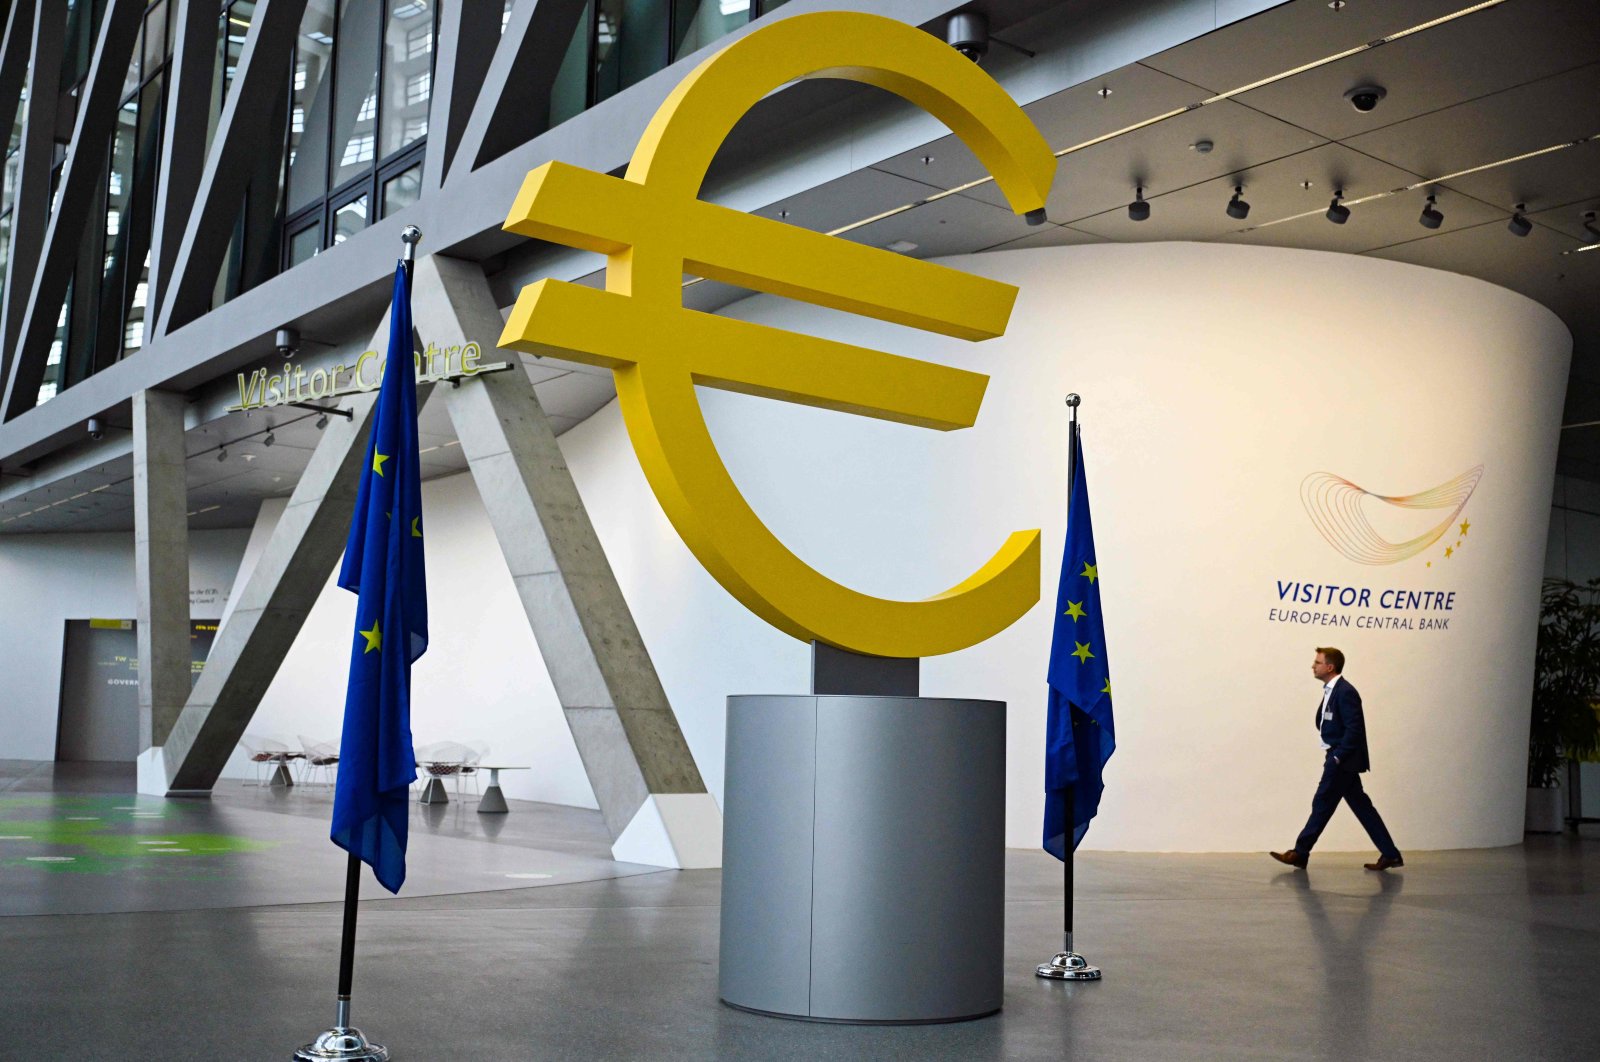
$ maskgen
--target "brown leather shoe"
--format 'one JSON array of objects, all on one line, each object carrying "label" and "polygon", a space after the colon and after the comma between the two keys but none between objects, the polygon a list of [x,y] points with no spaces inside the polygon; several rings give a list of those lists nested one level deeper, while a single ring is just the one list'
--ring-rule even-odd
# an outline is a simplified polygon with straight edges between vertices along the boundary
[{"label": "brown leather shoe", "polygon": [[1385,871],[1391,868],[1396,868],[1404,866],[1403,858],[1399,857],[1392,859],[1381,855],[1376,862],[1364,864],[1365,869],[1372,871]]},{"label": "brown leather shoe", "polygon": [[1282,852],[1272,852],[1268,853],[1276,860],[1299,869],[1305,869],[1307,865],[1307,856],[1301,854],[1292,849]]}]

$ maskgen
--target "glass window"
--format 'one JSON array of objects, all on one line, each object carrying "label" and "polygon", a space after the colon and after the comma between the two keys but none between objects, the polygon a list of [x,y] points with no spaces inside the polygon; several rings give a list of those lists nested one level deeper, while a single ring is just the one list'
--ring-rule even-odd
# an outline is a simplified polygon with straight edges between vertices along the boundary
[{"label": "glass window", "polygon": [[374,157],[376,106],[379,54],[379,0],[343,0],[341,5],[336,56],[333,156],[335,163],[329,184],[334,188],[368,170]]},{"label": "glass window", "polygon": [[8,212],[0,215],[0,287],[3,287],[6,274],[9,254],[10,235],[12,215]]},{"label": "glass window", "polygon": [[675,23],[674,32],[674,58],[690,54],[722,37],[750,20],[751,12],[751,0],[679,0],[673,6]]},{"label": "glass window", "polygon": [[407,169],[384,183],[382,198],[383,217],[387,217],[418,200],[421,189],[422,166],[418,164]]},{"label": "glass window", "polygon": [[143,66],[146,71],[150,71],[163,64],[168,54],[170,42],[167,25],[168,18],[167,5],[165,0],[152,7],[145,17],[143,40]]},{"label": "glass window", "polygon": [[323,196],[326,191],[327,141],[331,103],[331,69],[334,23],[333,0],[308,0],[301,24],[293,68],[292,112],[300,117],[291,127],[288,151],[289,170],[288,209],[291,213]]},{"label": "glass window", "polygon": [[136,39],[133,51],[120,93],[123,97],[136,90],[141,81],[142,34]]},{"label": "glass window", "polygon": [[594,100],[603,100],[666,66],[668,54],[667,25],[669,5],[658,0],[599,0],[595,34],[595,77]]},{"label": "glass window", "polygon": [[337,245],[367,226],[369,219],[368,196],[363,195],[337,208],[334,213],[333,244]]},{"label": "glass window", "polygon": [[292,266],[308,260],[321,251],[321,226],[319,221],[312,224],[290,235],[289,240],[289,265]]},{"label": "glass window", "polygon": [[548,127],[553,127],[583,112],[588,102],[588,74],[590,67],[590,27],[593,16],[593,2],[586,5],[558,69],[551,91]]},{"label": "glass window", "polygon": [[383,116],[379,156],[386,157],[426,135],[428,110],[431,97],[431,66],[433,58],[434,11],[409,0],[387,0],[388,8],[384,69]]}]

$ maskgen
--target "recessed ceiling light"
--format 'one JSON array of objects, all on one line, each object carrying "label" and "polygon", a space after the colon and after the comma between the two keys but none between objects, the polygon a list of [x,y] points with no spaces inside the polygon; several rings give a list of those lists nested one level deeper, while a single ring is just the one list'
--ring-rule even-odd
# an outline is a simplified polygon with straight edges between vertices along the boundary
[{"label": "recessed ceiling light", "polygon": [[919,244],[906,240],[898,240],[885,245],[885,249],[898,253],[906,254],[918,249]]},{"label": "recessed ceiling light", "polygon": [[1300,181],[1300,187],[1304,190],[1311,190],[1314,186],[1314,182],[1307,180]]},{"label": "recessed ceiling light", "polygon": [[1097,95],[1104,100],[1113,94],[1113,90],[1107,86],[1103,86],[1097,90]]},{"label": "recessed ceiling light", "polygon": [[1346,0],[1331,0],[1327,5],[1330,9],[1336,12],[1342,10],[1346,5]]},{"label": "recessed ceiling light", "polygon": [[1190,149],[1201,154],[1206,154],[1211,152],[1214,147],[1213,141],[1206,139],[1201,139],[1190,145]]}]

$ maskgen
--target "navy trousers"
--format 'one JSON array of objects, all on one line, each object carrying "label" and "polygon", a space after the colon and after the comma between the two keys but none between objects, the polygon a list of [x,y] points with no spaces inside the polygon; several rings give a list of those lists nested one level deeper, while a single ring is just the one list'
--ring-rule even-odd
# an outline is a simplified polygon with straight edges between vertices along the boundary
[{"label": "navy trousers", "polygon": [[1324,771],[1313,799],[1310,817],[1295,843],[1294,850],[1302,856],[1308,856],[1342,799],[1348,805],[1366,831],[1381,855],[1394,859],[1401,857],[1379,813],[1364,790],[1358,773],[1339,769],[1331,755],[1325,755]]}]

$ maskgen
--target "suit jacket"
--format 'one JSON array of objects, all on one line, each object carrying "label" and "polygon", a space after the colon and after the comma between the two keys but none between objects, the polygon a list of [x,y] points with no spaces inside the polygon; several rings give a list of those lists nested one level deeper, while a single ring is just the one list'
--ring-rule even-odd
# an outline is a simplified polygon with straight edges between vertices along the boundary
[{"label": "suit jacket", "polygon": [[1329,745],[1329,753],[1338,759],[1340,769],[1357,773],[1369,771],[1370,764],[1361,698],[1358,691],[1341,676],[1336,682],[1329,698],[1327,722],[1322,721],[1322,706],[1319,700],[1316,716],[1316,723],[1323,741]]}]

